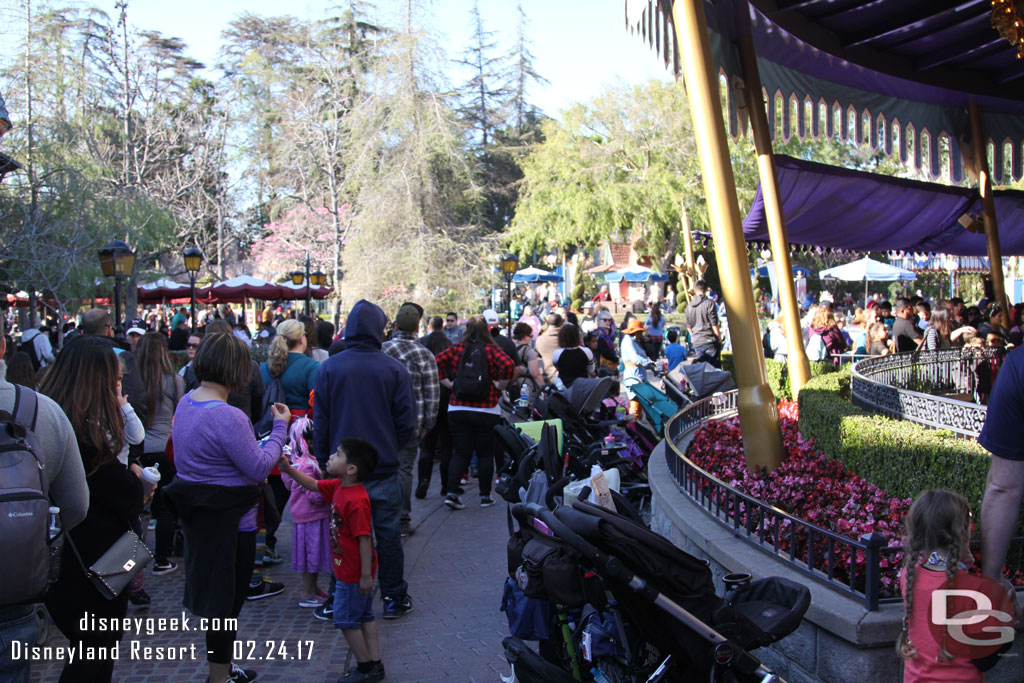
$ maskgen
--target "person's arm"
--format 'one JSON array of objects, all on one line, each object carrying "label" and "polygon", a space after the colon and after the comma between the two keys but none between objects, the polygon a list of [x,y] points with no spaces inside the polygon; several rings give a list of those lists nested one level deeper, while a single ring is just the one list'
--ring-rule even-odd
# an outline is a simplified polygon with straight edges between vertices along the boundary
[{"label": "person's arm", "polygon": [[304,489],[313,492],[319,492],[320,490],[316,479],[309,475],[296,469],[290,462],[287,457],[282,457],[277,464],[280,470],[285,473]]},{"label": "person's arm", "polygon": [[397,370],[396,380],[391,403],[391,412],[398,445],[406,444],[415,437],[418,424],[415,406],[415,398],[413,393],[410,373],[404,366],[400,366]]},{"label": "person's arm", "polygon": [[374,584],[372,574],[372,564],[373,550],[370,535],[363,535],[358,537],[359,550],[360,554],[360,574],[359,589],[361,594],[368,595],[373,594]]},{"label": "person's arm", "polygon": [[432,429],[436,421],[440,400],[440,383],[438,375],[438,367],[435,359],[427,352],[421,358],[421,395],[423,399],[423,408],[425,413],[421,418],[421,426],[424,435]]},{"label": "person's arm", "polygon": [[259,482],[266,478],[270,471],[280,458],[287,438],[287,428],[290,418],[290,412],[286,405],[277,402],[270,407],[273,417],[273,426],[271,434],[262,445],[256,442],[251,423],[239,409],[231,411],[232,417],[238,420],[224,426],[225,437],[233,440],[230,448],[225,449],[228,457],[236,468],[249,479]]},{"label": "person's arm", "polygon": [[[76,438],[69,420],[61,409],[47,397],[40,396],[39,412],[40,416],[39,424],[48,424],[53,442],[61,446],[64,452],[50,454],[48,469],[56,472],[51,481],[49,491],[53,503],[61,508],[62,521],[66,529],[74,528],[85,519],[90,503],[90,496],[83,464]],[[49,419],[43,420],[44,415]]]},{"label": "person's arm", "polygon": [[544,386],[546,382],[537,357],[529,358],[527,362],[529,373],[534,380],[537,386]]},{"label": "person's arm", "polygon": [[440,385],[450,390],[453,388],[453,382],[450,376],[454,375],[453,346],[449,346],[436,357],[436,363],[438,367]]},{"label": "person's arm", "polygon": [[124,432],[127,442],[132,445],[136,445],[144,442],[146,434],[144,426],[135,413],[130,403],[126,401],[120,407],[124,421]]},{"label": "person's arm", "polygon": [[[45,361],[48,366],[56,362],[53,352],[53,348],[47,335],[43,334],[38,334],[35,340],[36,349],[39,351],[40,360]],[[42,342],[41,346],[38,342]]]},{"label": "person's arm", "polygon": [[985,575],[997,580],[1001,577],[1001,570],[1019,517],[1022,498],[1024,498],[1024,461],[1007,459],[992,454],[981,511],[982,535],[982,570]]}]

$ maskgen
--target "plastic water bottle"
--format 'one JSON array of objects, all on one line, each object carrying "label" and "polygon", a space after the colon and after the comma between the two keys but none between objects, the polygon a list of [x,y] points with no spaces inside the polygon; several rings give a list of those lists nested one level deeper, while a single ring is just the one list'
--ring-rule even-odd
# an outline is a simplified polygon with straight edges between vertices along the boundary
[{"label": "plastic water bottle", "polygon": [[48,531],[49,547],[49,565],[48,582],[51,584],[56,582],[60,578],[61,561],[64,539],[62,531],[62,521],[60,515],[60,507],[53,506],[48,508],[49,516],[49,527]]},{"label": "plastic water bottle", "polygon": [[554,384],[557,391],[562,392],[566,392],[566,387],[564,383],[557,375],[554,379]]},{"label": "plastic water bottle", "polygon": [[518,405],[524,408],[528,406],[530,402],[530,393],[525,381],[521,388],[520,395],[518,401]]},{"label": "plastic water bottle", "polygon": [[593,678],[594,683],[612,683],[611,679],[600,669],[595,667],[591,669],[591,674]]}]

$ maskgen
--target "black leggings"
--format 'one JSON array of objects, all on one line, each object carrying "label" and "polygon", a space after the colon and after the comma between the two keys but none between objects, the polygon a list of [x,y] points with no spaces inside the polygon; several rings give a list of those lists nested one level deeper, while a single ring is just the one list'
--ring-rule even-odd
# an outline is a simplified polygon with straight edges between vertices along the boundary
[{"label": "black leggings", "polygon": [[442,491],[447,492],[449,466],[452,454],[452,443],[446,409],[439,417],[433,428],[424,436],[421,442],[418,465],[418,481],[430,481],[432,476],[433,464],[435,457],[439,463],[439,469]]},{"label": "black leggings", "polygon": [[[267,479],[272,496],[266,496],[268,488],[264,487],[264,526],[266,530],[266,546],[271,549],[276,548],[276,532],[280,525],[282,516],[290,498],[290,490],[284,485],[281,474],[270,474]],[[268,509],[272,506],[273,510]]]},{"label": "black leggings", "polygon": [[175,478],[176,470],[164,452],[153,452],[142,454],[140,461],[144,468],[155,464],[160,468],[161,477],[151,503],[151,512],[156,523],[155,536],[154,557],[156,564],[167,564],[169,556],[172,552],[173,542],[177,518],[165,500],[163,488]]},{"label": "black leggings", "polygon": [[[232,606],[231,617],[237,619],[246,600],[251,575],[253,570],[256,545],[256,531],[239,532],[235,558],[234,600]],[[236,630],[212,630],[206,632],[206,642],[208,654],[207,661],[218,664],[228,664],[232,661],[233,643],[237,634]]]},{"label": "black leggings", "polygon": [[501,421],[501,415],[471,410],[449,411],[448,418],[454,450],[454,454],[448,472],[448,491],[453,492],[458,489],[461,477],[475,452],[478,459],[478,474],[480,495],[485,497],[490,495],[494,474],[495,457],[497,448],[497,436],[493,428]]}]

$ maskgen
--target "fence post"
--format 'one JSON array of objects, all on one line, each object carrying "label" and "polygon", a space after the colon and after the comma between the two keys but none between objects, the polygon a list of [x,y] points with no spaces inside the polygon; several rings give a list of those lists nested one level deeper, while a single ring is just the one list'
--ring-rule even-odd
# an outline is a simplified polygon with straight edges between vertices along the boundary
[{"label": "fence post", "polygon": [[869,534],[861,535],[859,541],[865,545],[865,606],[868,611],[876,611],[878,607],[880,588],[880,549],[887,545],[887,540],[884,535],[873,532]]}]

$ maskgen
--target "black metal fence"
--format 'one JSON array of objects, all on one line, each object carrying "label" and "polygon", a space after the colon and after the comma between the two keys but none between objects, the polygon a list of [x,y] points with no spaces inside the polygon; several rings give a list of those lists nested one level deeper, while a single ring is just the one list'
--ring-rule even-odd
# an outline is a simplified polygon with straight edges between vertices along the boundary
[{"label": "black metal fence", "polygon": [[854,364],[851,377],[852,403],[866,409],[933,428],[946,429],[966,438],[977,438],[984,423],[987,412],[985,404],[1004,357],[1003,349],[987,348],[904,353],[866,359]]},{"label": "black metal fence", "polygon": [[[679,441],[693,433],[708,420],[736,416],[737,391],[733,391],[702,399],[687,407],[669,422],[666,454],[669,467],[682,492],[734,534],[795,569],[836,590],[861,599],[868,610],[877,610],[880,604],[900,601],[899,596],[882,597],[883,573],[882,556],[893,558],[902,549],[888,547],[889,539],[880,534],[866,534],[856,541],[806,521],[731,487],[690,461],[679,448]],[[895,587],[896,569],[894,565],[886,570],[890,585]]]}]

